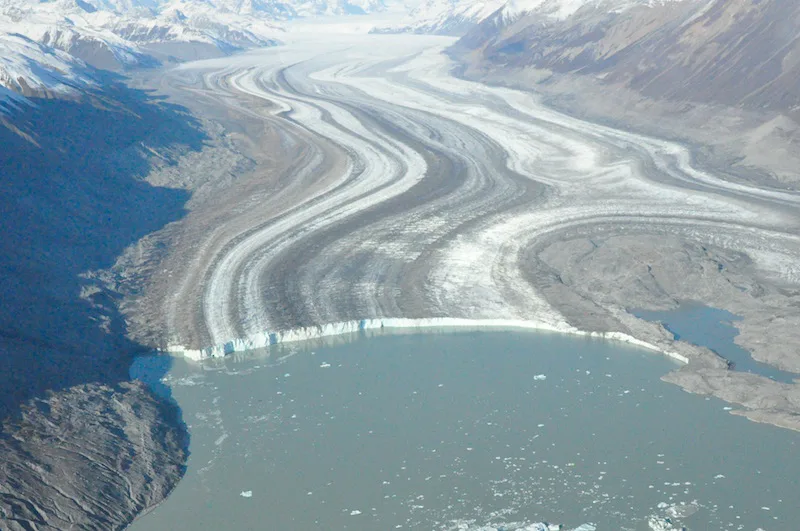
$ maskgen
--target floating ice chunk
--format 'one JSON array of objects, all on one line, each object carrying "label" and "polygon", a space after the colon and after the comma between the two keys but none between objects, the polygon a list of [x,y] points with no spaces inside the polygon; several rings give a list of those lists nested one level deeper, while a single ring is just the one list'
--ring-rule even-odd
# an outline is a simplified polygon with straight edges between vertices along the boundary
[{"label": "floating ice chunk", "polygon": [[[531,523],[523,522],[515,522],[493,523],[481,525],[472,520],[457,520],[452,522],[456,526],[447,528],[459,531],[567,531],[563,525],[544,522]],[[596,531],[596,527],[592,524],[584,524],[578,528],[570,531]]]},{"label": "floating ice chunk", "polygon": [[320,365],[320,368],[328,368],[332,366],[329,363],[325,362],[324,362]]},{"label": "floating ice chunk", "polygon": [[700,508],[699,504],[696,502],[686,503],[674,504],[667,509],[666,513],[670,518],[679,519],[687,518],[698,512]]},{"label": "floating ice chunk", "polygon": [[546,375],[544,374],[538,374],[533,377],[533,380],[537,381],[541,381],[546,380]]},{"label": "floating ice chunk", "polygon": [[651,516],[648,520],[648,525],[652,531],[672,531],[682,529],[684,529],[680,527],[676,527],[669,518],[663,518],[656,516]]},{"label": "floating ice chunk", "polygon": [[352,510],[350,513],[351,516],[354,516],[362,514],[360,510]]},{"label": "floating ice chunk", "polygon": [[[517,527],[518,531],[561,531],[564,527],[559,524],[537,523],[529,524],[522,527]],[[499,527],[496,529],[506,529],[506,527]]]},{"label": "floating ice chunk", "polygon": [[714,476],[714,479],[722,479],[726,478],[726,476],[722,474],[717,474],[719,475]]},{"label": "floating ice chunk", "polygon": [[242,491],[240,494],[241,497],[247,498],[251,498],[252,496],[252,491],[250,490],[246,491]]}]

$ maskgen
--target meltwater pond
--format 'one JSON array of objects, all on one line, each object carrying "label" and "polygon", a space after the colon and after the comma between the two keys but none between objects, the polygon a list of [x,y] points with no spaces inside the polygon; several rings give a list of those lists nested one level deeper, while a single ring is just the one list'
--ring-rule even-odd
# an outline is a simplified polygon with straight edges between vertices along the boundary
[{"label": "meltwater pond", "polygon": [[677,309],[665,311],[632,310],[633,314],[645,320],[662,323],[675,337],[712,350],[734,364],[735,369],[760,375],[780,382],[791,383],[796,379],[800,379],[800,374],[780,370],[768,364],[756,361],[751,357],[749,352],[735,343],[738,331],[731,323],[742,319],[729,312],[697,303],[687,302],[680,305]]},{"label": "meltwater pond", "polygon": [[[163,504],[133,524],[133,530],[365,530],[414,529],[419,530],[518,529],[536,522],[562,523],[569,530],[590,522],[600,530],[648,530],[650,517],[667,518],[692,530],[791,530],[800,519],[800,434],[730,416],[722,401],[688,394],[658,379],[676,364],[660,355],[616,343],[547,333],[486,331],[470,332],[380,334],[376,337],[351,336],[314,344],[287,345],[198,365],[176,359],[165,381],[181,408],[191,436],[187,475]],[[141,359],[133,373],[142,374],[154,359]]]}]

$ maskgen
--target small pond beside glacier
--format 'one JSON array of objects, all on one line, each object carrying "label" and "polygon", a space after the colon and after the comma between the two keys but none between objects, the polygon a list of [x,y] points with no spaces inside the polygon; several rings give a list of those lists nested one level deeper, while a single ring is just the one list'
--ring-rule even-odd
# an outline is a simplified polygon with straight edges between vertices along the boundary
[{"label": "small pond beside glacier", "polygon": [[758,374],[780,382],[791,383],[796,379],[800,378],[800,374],[791,373],[753,359],[749,352],[735,343],[735,338],[739,332],[732,323],[742,318],[727,311],[695,303],[685,303],[676,309],[667,311],[657,311],[635,310],[631,312],[639,318],[654,322],[659,322],[678,339],[700,346],[707,347],[734,364],[736,370]]}]

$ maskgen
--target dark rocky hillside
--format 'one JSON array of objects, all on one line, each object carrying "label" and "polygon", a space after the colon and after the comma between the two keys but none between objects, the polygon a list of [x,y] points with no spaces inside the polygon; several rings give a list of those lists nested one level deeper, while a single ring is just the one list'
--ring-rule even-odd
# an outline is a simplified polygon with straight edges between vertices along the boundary
[{"label": "dark rocky hillside", "polygon": [[113,529],[125,525],[135,514],[163,498],[181,475],[186,441],[174,406],[157,399],[141,384],[129,381],[128,371],[133,355],[145,348],[127,339],[124,321],[116,308],[115,294],[94,273],[111,267],[126,247],[181,216],[188,193],[182,190],[154,187],[145,181],[153,159],[166,160],[202,146],[205,137],[197,122],[185,110],[108,79],[104,90],[71,100],[39,98],[0,118],[0,212],[0,419],[5,419],[0,441],[0,529]]}]

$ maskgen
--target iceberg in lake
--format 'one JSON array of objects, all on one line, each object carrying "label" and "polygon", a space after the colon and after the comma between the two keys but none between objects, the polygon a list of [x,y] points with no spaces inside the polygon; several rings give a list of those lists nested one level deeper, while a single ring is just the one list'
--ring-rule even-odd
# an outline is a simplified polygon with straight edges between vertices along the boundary
[{"label": "iceberg in lake", "polygon": [[648,525],[652,531],[685,531],[685,528],[680,526],[675,525],[670,518],[664,518],[656,516],[651,516],[648,520]]}]

